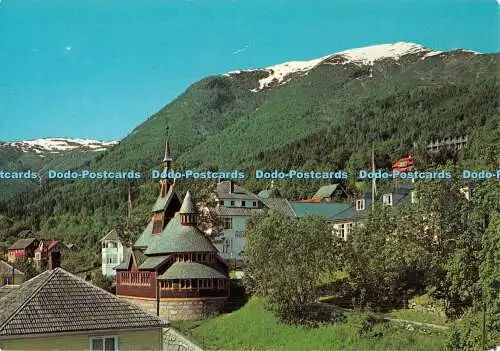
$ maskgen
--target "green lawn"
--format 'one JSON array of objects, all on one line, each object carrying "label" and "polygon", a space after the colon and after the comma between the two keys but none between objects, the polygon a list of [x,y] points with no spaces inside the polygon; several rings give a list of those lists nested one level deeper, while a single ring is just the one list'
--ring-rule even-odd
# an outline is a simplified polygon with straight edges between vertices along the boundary
[{"label": "green lawn", "polygon": [[252,299],[245,307],[233,313],[220,316],[211,320],[195,322],[180,322],[172,323],[173,327],[178,329],[187,335],[206,350],[357,350],[427,350],[442,350],[446,336],[444,332],[433,330],[422,331],[419,327],[412,331],[408,331],[396,323],[384,328],[380,327],[376,330],[382,332],[383,336],[360,336],[358,331],[366,314],[355,312],[349,312],[347,322],[314,329],[308,329],[303,327],[283,325],[270,313],[264,310],[264,302],[259,299]]}]

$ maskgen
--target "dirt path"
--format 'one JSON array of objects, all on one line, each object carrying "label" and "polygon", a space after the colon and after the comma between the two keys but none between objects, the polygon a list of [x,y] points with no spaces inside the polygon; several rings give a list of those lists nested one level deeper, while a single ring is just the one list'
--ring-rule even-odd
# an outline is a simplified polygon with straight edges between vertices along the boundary
[{"label": "dirt path", "polygon": [[398,322],[403,323],[412,324],[420,326],[424,326],[437,329],[445,330],[449,329],[449,327],[441,325],[433,324],[429,323],[419,322],[408,320],[395,318],[385,317],[387,319],[393,322]]}]

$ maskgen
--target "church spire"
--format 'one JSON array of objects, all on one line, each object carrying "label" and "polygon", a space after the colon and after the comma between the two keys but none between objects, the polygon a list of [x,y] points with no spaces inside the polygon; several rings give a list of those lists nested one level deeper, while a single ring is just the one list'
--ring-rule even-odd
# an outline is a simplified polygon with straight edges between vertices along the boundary
[{"label": "church spire", "polygon": [[163,161],[164,167],[170,169],[173,158],[172,159],[169,141],[169,128],[167,125],[166,130],[166,138],[165,151]]},{"label": "church spire", "polygon": [[[163,173],[167,173],[172,170],[172,165],[173,159],[171,155],[169,140],[169,128],[167,125],[166,130],[166,138],[165,151],[163,159],[163,167],[164,165]],[[172,180],[167,178],[160,180],[160,197],[166,197],[170,188],[175,184],[175,179]]]}]

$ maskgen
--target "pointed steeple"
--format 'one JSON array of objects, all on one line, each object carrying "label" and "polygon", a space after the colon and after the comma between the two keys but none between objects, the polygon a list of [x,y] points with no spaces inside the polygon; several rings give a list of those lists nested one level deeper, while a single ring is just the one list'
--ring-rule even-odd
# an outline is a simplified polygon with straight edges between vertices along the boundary
[{"label": "pointed steeple", "polygon": [[181,217],[181,224],[184,225],[196,225],[197,223],[197,214],[196,207],[192,199],[190,192],[188,191],[184,199],[181,207],[179,211],[179,213]]},{"label": "pointed steeple", "polygon": [[167,125],[166,130],[166,138],[165,151],[163,161],[165,168],[169,167],[170,168],[171,163],[173,160],[171,153],[169,141],[169,128]]},{"label": "pointed steeple", "polygon": [[165,149],[164,157],[163,159],[163,163],[172,162],[173,160],[172,156],[171,155],[170,147],[169,143],[169,139],[167,138]]},{"label": "pointed steeple", "polygon": [[[173,159],[171,155],[169,140],[169,136],[168,134],[169,128],[167,125],[166,130],[166,140],[164,157],[162,162],[164,167],[163,172],[166,173],[172,170],[172,163]],[[175,184],[175,179],[171,180],[172,179],[161,179],[160,182],[160,197],[166,197],[170,188]]]}]

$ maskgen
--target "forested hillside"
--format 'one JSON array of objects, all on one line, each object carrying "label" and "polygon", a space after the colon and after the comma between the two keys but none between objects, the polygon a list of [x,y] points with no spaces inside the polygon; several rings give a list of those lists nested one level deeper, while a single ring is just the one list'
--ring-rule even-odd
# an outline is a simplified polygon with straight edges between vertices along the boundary
[{"label": "forested hillside", "polygon": [[[427,57],[422,53],[403,56],[399,60],[383,59],[371,65],[362,65],[333,56],[304,74],[291,74],[286,84],[272,84],[264,89],[252,92],[269,73],[260,70],[210,77],[194,84],[183,94],[139,126],[113,149],[85,162],[85,167],[97,170],[150,170],[160,166],[168,126],[176,167],[180,169],[243,169],[252,177],[255,169],[358,169],[367,167],[371,148],[374,143],[377,168],[389,167],[391,162],[410,152],[416,155],[420,168],[450,162],[469,167],[499,168],[499,116],[498,54],[480,55],[462,50]],[[83,181],[50,182],[0,205],[0,241],[13,240],[20,229],[26,228],[40,231],[47,236],[60,238],[97,250],[97,240],[113,227],[124,228],[132,240],[146,224],[151,204],[157,194],[157,184],[143,179],[130,184],[133,199],[132,216],[128,217],[127,197],[129,184],[124,181],[107,182]],[[425,146],[429,140],[468,135],[470,142],[468,148],[459,153],[426,154]],[[280,186],[286,196],[293,198],[308,196],[324,183],[282,181]],[[180,183],[181,189],[188,185],[199,199],[210,191],[210,182]],[[267,182],[248,179],[245,185],[254,191],[267,186]]]}]

